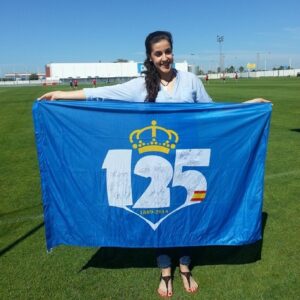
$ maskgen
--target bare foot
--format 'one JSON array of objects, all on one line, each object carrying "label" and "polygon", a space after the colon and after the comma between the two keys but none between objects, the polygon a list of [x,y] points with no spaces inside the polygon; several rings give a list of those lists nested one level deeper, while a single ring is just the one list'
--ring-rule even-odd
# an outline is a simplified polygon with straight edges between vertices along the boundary
[{"label": "bare foot", "polygon": [[184,287],[187,292],[192,293],[196,292],[198,289],[198,285],[196,281],[193,278],[188,267],[188,266],[180,264],[180,272]]},{"label": "bare foot", "polygon": [[170,297],[173,295],[172,286],[171,268],[164,268],[166,269],[161,269],[161,278],[157,292],[162,297]]}]

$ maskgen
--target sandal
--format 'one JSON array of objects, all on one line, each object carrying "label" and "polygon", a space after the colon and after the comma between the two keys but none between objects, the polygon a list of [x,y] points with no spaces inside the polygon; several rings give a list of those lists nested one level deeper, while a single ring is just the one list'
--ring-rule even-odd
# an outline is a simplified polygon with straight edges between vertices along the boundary
[{"label": "sandal", "polygon": [[160,297],[167,298],[168,298],[172,297],[173,293],[171,292],[169,292],[168,286],[169,282],[172,278],[172,276],[171,275],[167,276],[162,276],[162,275],[161,273],[160,280],[160,281],[163,280],[166,286],[166,295],[161,295],[159,292],[159,288],[157,291]]},{"label": "sandal", "polygon": [[191,289],[191,284],[190,279],[192,275],[190,271],[186,272],[181,272],[183,271],[179,270],[179,273],[186,278],[186,279],[188,283],[189,287],[187,290],[185,287],[185,290],[189,293],[193,293],[197,292],[198,288],[198,286],[193,292]]}]

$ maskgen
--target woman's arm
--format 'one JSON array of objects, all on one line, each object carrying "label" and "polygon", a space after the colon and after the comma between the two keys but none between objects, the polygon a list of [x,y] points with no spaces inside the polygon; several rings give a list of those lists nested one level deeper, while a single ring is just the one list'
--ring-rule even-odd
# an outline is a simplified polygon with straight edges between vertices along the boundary
[{"label": "woman's arm", "polygon": [[142,101],[145,97],[144,92],[145,88],[144,79],[145,78],[139,77],[123,83],[109,86],[105,86],[96,88],[86,88],[81,90],[71,91],[56,91],[47,93],[38,98],[39,101],[43,99],[52,101],[53,100],[65,99],[68,100],[90,100],[98,98],[103,99],[110,99],[128,101]]},{"label": "woman's arm", "polygon": [[43,99],[52,101],[53,100],[65,99],[68,100],[85,100],[86,98],[85,94],[83,90],[78,90],[76,91],[55,91],[47,93],[38,98],[38,100],[43,100]]}]

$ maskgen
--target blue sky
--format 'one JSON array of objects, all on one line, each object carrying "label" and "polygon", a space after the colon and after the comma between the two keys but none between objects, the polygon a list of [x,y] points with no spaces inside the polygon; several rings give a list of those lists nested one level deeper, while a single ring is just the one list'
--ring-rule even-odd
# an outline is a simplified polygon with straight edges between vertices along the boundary
[{"label": "blue sky", "polygon": [[175,61],[184,61],[199,65],[204,70],[215,69],[219,62],[219,47],[216,36],[221,35],[225,37],[221,47],[225,57],[225,66],[244,66],[248,63],[259,63],[262,69],[282,65],[300,68],[300,0],[277,1],[273,0],[229,0],[225,1],[177,0],[168,1],[144,0],[91,0],[85,1],[53,0],[49,1],[37,0],[15,1],[2,1],[0,11],[0,73],[24,71],[33,72],[44,71],[44,65],[51,62],[109,62],[121,58],[137,61],[144,61],[144,39],[148,33],[157,30],[167,30],[173,33]]}]

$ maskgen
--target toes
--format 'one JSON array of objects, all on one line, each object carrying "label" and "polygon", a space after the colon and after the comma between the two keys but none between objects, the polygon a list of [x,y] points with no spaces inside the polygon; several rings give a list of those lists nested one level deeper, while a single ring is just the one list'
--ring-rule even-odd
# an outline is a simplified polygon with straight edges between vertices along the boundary
[{"label": "toes", "polygon": [[162,291],[159,289],[157,291],[160,296],[162,297],[166,297],[167,295],[167,293]]},{"label": "toes", "polygon": [[189,288],[189,292],[194,293],[198,290],[198,286],[194,286],[194,287]]},{"label": "toes", "polygon": [[166,292],[164,292],[159,289],[157,291],[160,296],[163,297],[172,297],[173,295],[173,293],[169,291],[168,293]]}]

